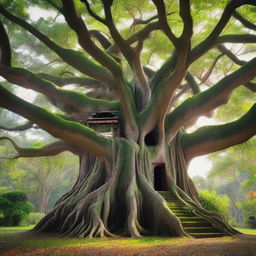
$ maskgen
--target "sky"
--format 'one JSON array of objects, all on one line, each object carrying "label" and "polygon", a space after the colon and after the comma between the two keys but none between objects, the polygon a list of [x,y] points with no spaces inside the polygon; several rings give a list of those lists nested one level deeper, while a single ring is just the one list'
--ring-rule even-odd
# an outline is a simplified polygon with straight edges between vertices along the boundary
[{"label": "sky", "polygon": [[[212,167],[212,163],[211,162],[207,157],[207,155],[203,155],[205,156],[200,156],[193,159],[191,161],[189,164],[188,169],[189,176],[191,177],[199,175],[200,176],[207,177],[207,175]],[[197,121],[194,126],[189,129],[189,132],[193,132],[192,131],[197,129],[200,127],[209,125],[213,125],[217,124],[216,120],[212,119],[214,118],[209,118],[202,116],[197,120]]]},{"label": "sky", "polygon": [[201,157],[197,157],[193,159],[192,159],[188,167],[188,173],[190,177],[198,176],[207,177],[207,175],[212,167],[212,162],[208,160],[207,156],[199,156]]}]

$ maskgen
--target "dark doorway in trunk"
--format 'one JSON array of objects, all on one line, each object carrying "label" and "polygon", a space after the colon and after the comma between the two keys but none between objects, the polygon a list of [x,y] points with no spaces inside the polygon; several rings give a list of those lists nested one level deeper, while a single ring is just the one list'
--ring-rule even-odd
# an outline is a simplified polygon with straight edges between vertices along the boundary
[{"label": "dark doorway in trunk", "polygon": [[154,186],[155,190],[160,191],[168,191],[167,183],[166,174],[165,164],[163,163],[158,163],[154,168]]}]

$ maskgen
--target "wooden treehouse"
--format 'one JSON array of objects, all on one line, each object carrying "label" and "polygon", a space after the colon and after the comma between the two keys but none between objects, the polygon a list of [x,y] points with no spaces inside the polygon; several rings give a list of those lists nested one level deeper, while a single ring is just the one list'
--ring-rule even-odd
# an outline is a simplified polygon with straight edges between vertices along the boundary
[{"label": "wooden treehouse", "polygon": [[118,137],[119,135],[119,115],[117,111],[100,111],[96,112],[93,112],[89,117],[86,122],[86,125],[96,131],[106,136],[113,137]]}]

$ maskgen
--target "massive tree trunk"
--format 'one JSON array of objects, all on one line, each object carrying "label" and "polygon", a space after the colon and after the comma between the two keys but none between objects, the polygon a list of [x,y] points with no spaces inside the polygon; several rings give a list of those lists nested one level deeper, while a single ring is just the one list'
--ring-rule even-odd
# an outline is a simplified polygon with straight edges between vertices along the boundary
[{"label": "massive tree trunk", "polygon": [[79,176],[73,188],[66,194],[59,199],[53,211],[48,214],[35,228],[34,232],[52,232],[63,235],[84,237],[121,235],[137,237],[144,235],[183,236],[189,236],[182,225],[180,220],[168,206],[164,196],[161,192],[165,191],[173,195],[182,207],[190,209],[196,216],[200,216],[211,222],[213,226],[222,233],[232,235],[237,233],[225,221],[222,217],[217,214],[209,213],[200,206],[197,191],[187,173],[186,164],[179,137],[175,139],[170,145],[165,145],[160,149],[156,147],[141,146],[131,141],[121,138],[114,138],[112,148],[112,159],[103,162],[86,152],[81,155]]}]

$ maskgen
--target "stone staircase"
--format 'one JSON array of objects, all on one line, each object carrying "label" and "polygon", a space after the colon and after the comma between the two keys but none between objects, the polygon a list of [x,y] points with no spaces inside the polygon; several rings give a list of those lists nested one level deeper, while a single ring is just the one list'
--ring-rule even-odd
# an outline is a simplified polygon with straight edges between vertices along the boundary
[{"label": "stone staircase", "polygon": [[163,191],[157,191],[165,198],[166,202],[167,200],[168,206],[175,215],[179,218],[184,229],[191,237],[198,238],[209,238],[225,236],[227,234],[219,232],[217,229],[212,226],[213,225],[201,217],[197,216],[186,207],[178,205],[177,198],[169,192]]}]

